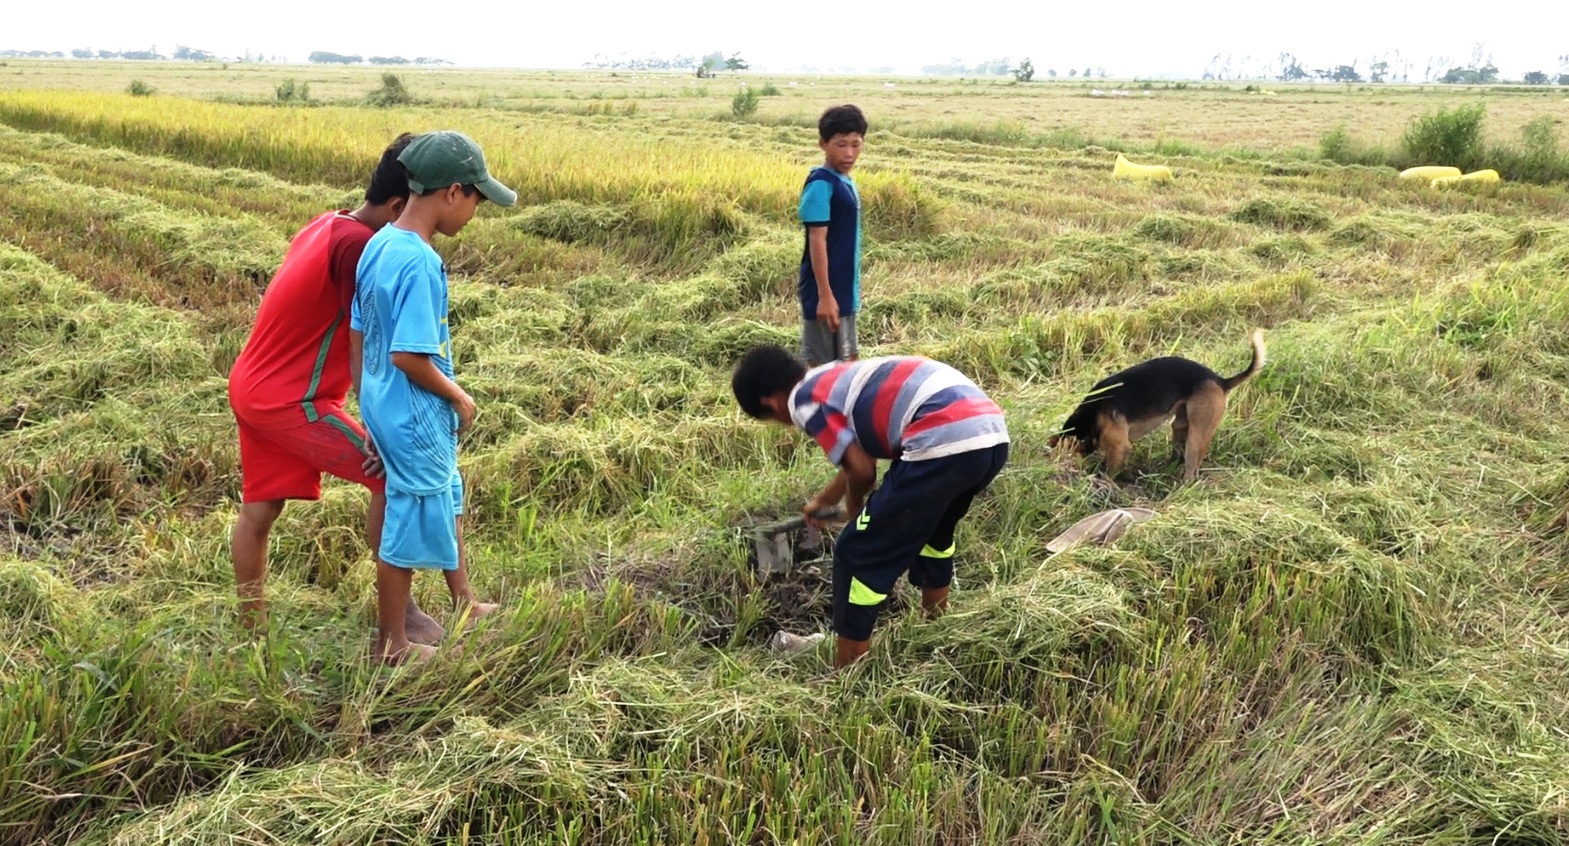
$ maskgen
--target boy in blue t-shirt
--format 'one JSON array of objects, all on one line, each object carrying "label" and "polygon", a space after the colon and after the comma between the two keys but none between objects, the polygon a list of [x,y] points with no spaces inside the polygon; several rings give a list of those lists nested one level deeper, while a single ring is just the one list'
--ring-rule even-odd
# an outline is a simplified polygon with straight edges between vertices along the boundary
[{"label": "boy in blue t-shirt", "polygon": [[480,146],[460,132],[440,131],[417,136],[397,158],[408,171],[410,195],[402,215],[369,239],[359,263],[350,326],[364,352],[359,397],[362,417],[386,469],[386,516],[377,557],[378,630],[374,655],[379,662],[396,663],[407,657],[428,657],[434,648],[409,642],[404,624],[414,569],[442,569],[455,602],[466,605],[471,618],[482,616],[496,607],[477,602],[463,566],[458,517],[462,514],[463,486],[457,468],[457,436],[469,427],[476,413],[474,401],[454,380],[448,323],[447,275],[441,259],[429,243],[436,233],[454,237],[470,220],[483,199],[511,207],[517,194],[489,176]]},{"label": "boy in blue t-shirt", "polygon": [[803,189],[798,213],[806,232],[798,286],[802,310],[802,357],[813,366],[840,359],[852,360],[858,357],[855,317],[859,304],[861,239],[860,198],[850,173],[860,153],[868,122],[855,105],[842,105],[825,110],[819,121],[820,148],[825,152],[825,164],[810,171]]}]

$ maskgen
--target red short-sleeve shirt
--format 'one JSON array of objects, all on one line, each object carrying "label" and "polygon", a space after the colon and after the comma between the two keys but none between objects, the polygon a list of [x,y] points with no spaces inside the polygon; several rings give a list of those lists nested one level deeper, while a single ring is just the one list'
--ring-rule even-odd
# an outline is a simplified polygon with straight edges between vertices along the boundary
[{"label": "red short-sleeve shirt", "polygon": [[256,427],[283,427],[307,424],[343,405],[352,382],[349,364],[349,318],[355,290],[355,275],[360,256],[374,231],[347,213],[340,210],[321,215],[295,235],[283,263],[262,298],[252,333],[229,375],[229,400],[237,415]]}]

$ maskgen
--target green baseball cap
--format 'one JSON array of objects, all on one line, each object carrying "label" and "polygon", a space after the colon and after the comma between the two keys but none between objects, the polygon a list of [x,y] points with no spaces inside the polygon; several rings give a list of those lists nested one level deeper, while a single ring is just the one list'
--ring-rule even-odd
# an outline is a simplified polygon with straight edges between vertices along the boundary
[{"label": "green baseball cap", "polygon": [[489,200],[500,206],[509,207],[516,202],[517,196],[515,192],[489,175],[481,147],[473,140],[461,132],[443,130],[425,133],[412,140],[397,158],[410,171],[409,188],[417,194],[433,188],[444,188],[453,184],[472,184]]}]

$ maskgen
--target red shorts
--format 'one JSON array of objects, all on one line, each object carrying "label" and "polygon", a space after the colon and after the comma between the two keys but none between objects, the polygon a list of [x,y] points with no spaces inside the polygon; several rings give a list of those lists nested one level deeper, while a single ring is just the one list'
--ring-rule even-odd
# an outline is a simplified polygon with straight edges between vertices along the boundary
[{"label": "red shorts", "polygon": [[375,493],[385,492],[385,479],[368,476],[361,467],[366,457],[362,448],[366,438],[365,430],[340,409],[326,409],[317,422],[282,428],[257,427],[238,417],[242,484],[242,501],[246,503],[288,499],[317,500],[321,495],[321,474],[325,472],[345,480],[363,485]]}]

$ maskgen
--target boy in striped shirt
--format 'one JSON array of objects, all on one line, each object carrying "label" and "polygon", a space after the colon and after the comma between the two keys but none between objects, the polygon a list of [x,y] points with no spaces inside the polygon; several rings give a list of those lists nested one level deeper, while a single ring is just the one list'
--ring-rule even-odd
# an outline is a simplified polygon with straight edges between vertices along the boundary
[{"label": "boy in striped shirt", "polygon": [[[855,515],[835,543],[833,601],[836,642],[835,668],[844,667],[866,653],[879,608],[901,574],[908,572],[911,584],[921,589],[923,609],[935,614],[945,609],[953,574],[954,531],[975,497],[991,483],[1008,459],[1009,437],[1000,407],[966,377],[948,365],[913,355],[830,363],[812,369],[781,347],[763,344],[747,352],[734,371],[731,387],[740,406],[749,417],[798,427],[816,440],[839,470],[833,481],[804,507],[808,522],[816,524],[813,514],[843,501],[847,514]],[[893,460],[881,486],[866,499],[876,479],[876,458]]]}]

